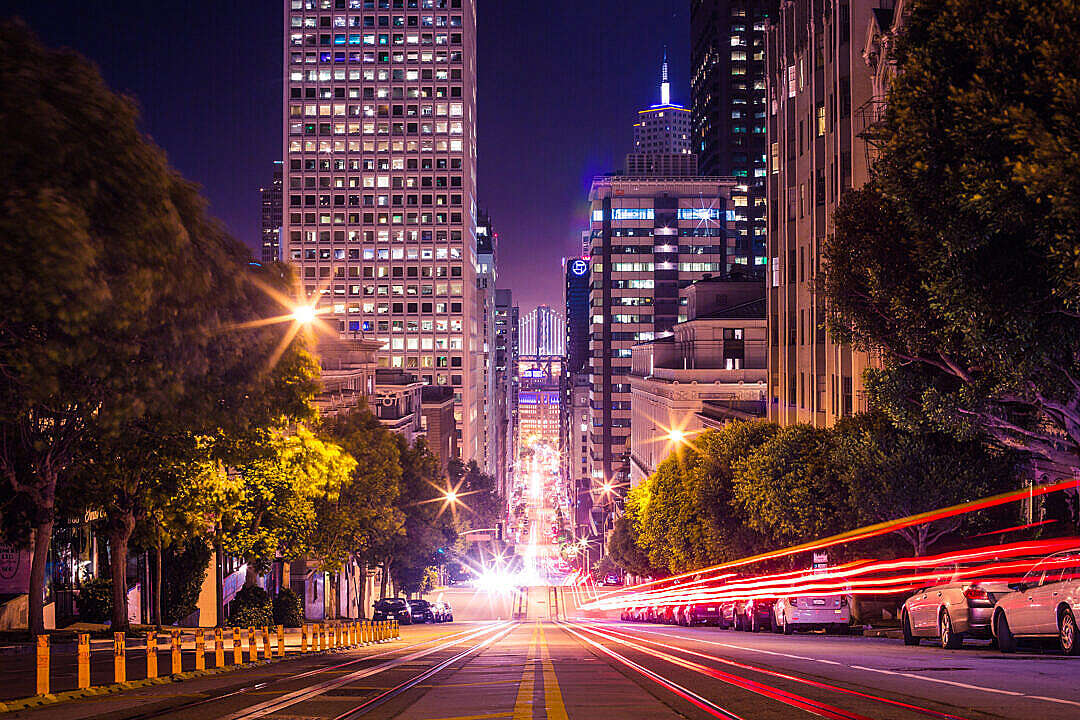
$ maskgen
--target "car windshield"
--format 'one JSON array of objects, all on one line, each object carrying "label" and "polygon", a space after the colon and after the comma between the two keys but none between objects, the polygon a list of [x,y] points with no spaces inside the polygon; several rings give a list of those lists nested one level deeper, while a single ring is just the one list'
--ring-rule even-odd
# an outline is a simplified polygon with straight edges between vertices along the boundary
[{"label": "car windshield", "polygon": [[383,599],[376,602],[375,607],[379,609],[387,609],[404,607],[405,601],[401,599]]},{"label": "car windshield", "polygon": [[429,607],[429,603],[424,600],[415,600],[410,603],[414,609],[426,609]]}]

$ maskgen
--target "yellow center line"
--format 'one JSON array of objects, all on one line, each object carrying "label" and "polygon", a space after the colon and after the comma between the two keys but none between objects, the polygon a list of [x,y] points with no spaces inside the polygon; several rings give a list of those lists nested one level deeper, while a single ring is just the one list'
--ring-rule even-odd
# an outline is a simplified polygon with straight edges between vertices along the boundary
[{"label": "yellow center line", "polygon": [[545,635],[541,626],[540,630],[541,652],[546,713],[549,720],[568,720],[567,712],[551,659]]},{"label": "yellow center line", "polygon": [[524,665],[522,675],[512,716],[513,720],[532,720],[533,714],[533,697],[535,686],[535,666],[533,658],[537,644],[537,638],[539,631],[539,624],[534,628]]},{"label": "yellow center line", "polygon": [[431,719],[432,720],[490,720],[498,718],[510,718],[509,714],[505,712],[499,713],[478,714],[473,715]]}]

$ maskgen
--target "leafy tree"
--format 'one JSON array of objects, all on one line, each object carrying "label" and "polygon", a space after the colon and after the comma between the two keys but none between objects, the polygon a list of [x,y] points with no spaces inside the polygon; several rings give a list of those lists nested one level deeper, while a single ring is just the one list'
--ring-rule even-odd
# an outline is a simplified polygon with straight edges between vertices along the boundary
[{"label": "leafy tree", "polygon": [[451,544],[455,538],[451,515],[442,499],[444,492],[439,483],[440,474],[438,461],[422,439],[410,444],[403,436],[395,435],[402,469],[399,506],[404,515],[404,534],[390,539],[387,545],[384,566],[394,578],[396,585],[406,593],[418,592],[422,586],[427,569],[432,565],[434,554],[438,548]]},{"label": "leafy tree", "polygon": [[831,310],[830,331],[840,340],[886,351],[884,369],[870,373],[868,386],[878,403],[901,423],[930,417],[946,428],[979,426],[1008,447],[1029,450],[1070,469],[1080,467],[1080,127],[1080,74],[1074,52],[1080,37],[1080,4],[1050,0],[943,0],[913,3],[895,50],[899,73],[890,90],[881,131],[884,143],[867,187],[844,195],[835,215],[836,233],[825,243],[825,290]]},{"label": "leafy tree", "polygon": [[[399,448],[392,435],[366,407],[324,421],[321,431],[341,446],[355,461],[355,466],[337,492],[324,494],[315,501],[318,521],[314,543],[315,554],[333,568],[350,559],[355,560],[360,568],[362,578],[366,577],[367,569],[386,558],[386,546],[404,534],[405,515],[398,505],[402,473]],[[367,606],[366,583],[361,582],[360,605],[363,609]]]},{"label": "leafy tree", "polygon": [[163,611],[162,616],[167,624],[176,624],[193,613],[198,609],[198,599],[206,576],[211,555],[209,548],[204,541],[198,538],[174,543],[166,548],[159,560],[164,566],[158,585],[164,595],[162,599]]},{"label": "leafy tree", "polygon": [[843,484],[833,460],[837,439],[832,431],[807,425],[794,425],[779,429],[774,435],[734,465],[733,499],[748,527],[763,534],[775,545],[798,543],[830,535],[844,528],[850,518]]},{"label": "leafy tree", "polygon": [[649,576],[655,573],[649,561],[649,557],[641,548],[638,543],[638,537],[632,517],[625,515],[614,521],[612,531],[608,539],[607,554],[604,559],[610,558],[611,562],[626,572],[640,576]]},{"label": "leafy tree", "polygon": [[[1005,452],[980,440],[959,440],[945,432],[930,430],[913,432],[896,427],[883,416],[866,414],[843,420],[834,428],[838,439],[833,458],[846,489],[856,525],[872,524],[942,508],[1017,488],[1018,459],[1015,453]],[[974,520],[966,514],[952,518],[898,530],[897,534],[910,544],[915,555],[924,555],[935,542]]]}]

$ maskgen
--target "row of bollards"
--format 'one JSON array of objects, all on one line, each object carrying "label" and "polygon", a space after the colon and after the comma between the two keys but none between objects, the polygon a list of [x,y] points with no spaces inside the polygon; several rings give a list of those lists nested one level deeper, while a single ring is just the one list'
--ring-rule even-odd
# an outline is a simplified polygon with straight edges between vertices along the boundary
[{"label": "row of bollards", "polygon": [[[396,620],[305,624],[300,629],[299,654],[355,647],[400,638],[400,628]],[[284,625],[274,627],[248,628],[246,632],[248,662],[260,660],[260,640],[262,658],[285,657],[286,651]],[[225,667],[225,631],[221,628],[195,631],[195,670],[205,670],[207,666],[207,644],[212,641],[214,668]],[[50,637],[39,634],[36,645],[36,694],[43,695],[50,694]],[[77,634],[77,689],[90,688],[90,634]],[[127,639],[125,633],[113,633],[113,683],[127,683]],[[158,633],[152,632],[145,636],[146,679],[159,678],[159,656]],[[182,671],[183,633],[174,629],[170,634],[169,675],[179,675]],[[244,664],[244,632],[239,628],[231,628],[232,666]],[[272,644],[272,631],[276,636]]]}]

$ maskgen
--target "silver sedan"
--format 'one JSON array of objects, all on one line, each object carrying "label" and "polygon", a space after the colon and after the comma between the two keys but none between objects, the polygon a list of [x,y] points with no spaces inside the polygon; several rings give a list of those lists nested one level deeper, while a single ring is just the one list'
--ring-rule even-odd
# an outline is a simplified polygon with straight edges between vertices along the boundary
[{"label": "silver sedan", "polygon": [[901,623],[905,645],[918,645],[922,638],[939,638],[943,648],[956,649],[961,647],[965,636],[991,637],[992,632],[991,625],[995,604],[998,598],[1011,591],[1006,583],[974,583],[969,580],[949,581],[953,578],[944,578],[947,582],[918,591],[905,602],[902,610]]}]

